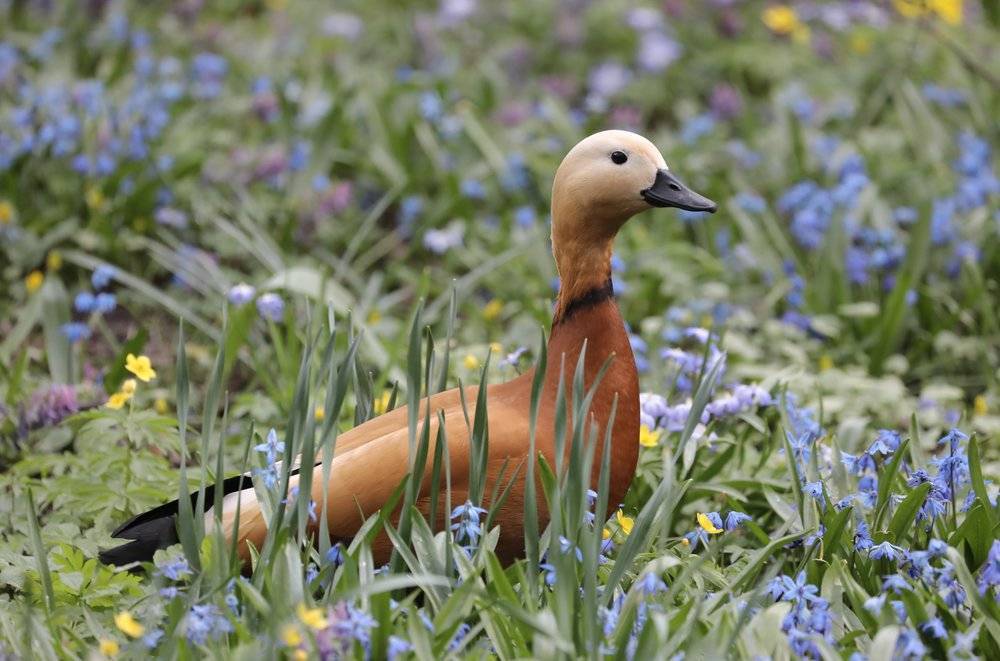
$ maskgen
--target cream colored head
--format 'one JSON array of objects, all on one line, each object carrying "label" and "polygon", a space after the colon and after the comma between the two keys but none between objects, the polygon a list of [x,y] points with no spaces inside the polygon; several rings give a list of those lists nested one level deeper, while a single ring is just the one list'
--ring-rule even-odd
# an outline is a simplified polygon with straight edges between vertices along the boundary
[{"label": "cream colored head", "polygon": [[624,222],[634,215],[655,206],[673,206],[681,208],[714,211],[714,203],[688,189],[670,173],[666,163],[656,146],[640,135],[622,130],[607,130],[589,136],[572,148],[559,166],[554,179],[552,197],[553,241],[557,243],[563,238],[602,240],[613,237]]},{"label": "cream colored head", "polygon": [[570,151],[559,166],[554,179],[552,197],[552,249],[561,281],[555,320],[559,320],[572,302],[595,290],[603,290],[610,281],[610,262],[614,237],[623,224],[634,215],[649,208],[671,206],[686,209],[714,212],[716,207],[713,202],[689,189],[671,173],[658,149],[644,137],[627,131],[609,130],[586,137]]}]

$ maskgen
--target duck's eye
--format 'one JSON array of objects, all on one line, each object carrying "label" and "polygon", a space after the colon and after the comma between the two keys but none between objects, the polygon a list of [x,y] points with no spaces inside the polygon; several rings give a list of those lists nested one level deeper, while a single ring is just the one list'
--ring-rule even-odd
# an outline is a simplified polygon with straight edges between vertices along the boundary
[{"label": "duck's eye", "polygon": [[628,156],[625,152],[618,150],[611,153],[611,160],[616,164],[624,164],[628,160]]}]

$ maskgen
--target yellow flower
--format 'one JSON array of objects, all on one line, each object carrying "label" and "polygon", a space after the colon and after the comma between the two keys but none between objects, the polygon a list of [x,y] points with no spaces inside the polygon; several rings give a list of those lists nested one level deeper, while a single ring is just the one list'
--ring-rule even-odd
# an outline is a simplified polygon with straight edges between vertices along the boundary
[{"label": "yellow flower", "polygon": [[482,314],[483,318],[487,321],[492,321],[498,318],[503,309],[503,302],[498,299],[492,299],[483,307]]},{"label": "yellow flower", "polygon": [[116,641],[109,639],[101,639],[99,642],[99,652],[106,657],[114,657],[119,653],[120,649],[119,645]]},{"label": "yellow flower", "polygon": [[711,534],[717,534],[723,532],[722,530],[716,527],[706,514],[698,512],[696,517],[698,523],[703,530]]},{"label": "yellow flower", "polygon": [[920,18],[933,13],[946,23],[953,25],[957,25],[961,23],[963,15],[963,0],[893,0],[893,5],[902,16],[909,18]]},{"label": "yellow flower", "polygon": [[85,193],[85,201],[87,206],[92,210],[96,210],[103,206],[105,198],[101,190],[96,187],[89,187]]},{"label": "yellow flower", "polygon": [[282,629],[281,638],[285,645],[289,647],[297,647],[302,643],[303,639],[298,629],[295,625],[289,624]]},{"label": "yellow flower", "polygon": [[490,349],[493,354],[500,354],[503,349],[503,345],[498,342],[492,342],[490,345]]},{"label": "yellow flower", "polygon": [[606,527],[602,529],[602,539],[606,540],[610,538],[612,534],[610,530]]},{"label": "yellow flower", "polygon": [[28,293],[31,294],[35,293],[39,289],[40,289],[44,281],[44,276],[42,272],[38,270],[34,270],[28,274],[25,279],[25,286]]},{"label": "yellow flower", "polygon": [[322,422],[325,418],[325,407],[322,405],[317,405],[314,410],[314,419],[318,422]]},{"label": "yellow flower", "polygon": [[376,310],[372,310],[369,314],[367,320],[367,324],[372,325],[377,324],[382,318],[380,311]]},{"label": "yellow flower", "polygon": [[945,22],[951,25],[957,25],[961,24],[963,16],[963,4],[962,0],[930,0],[931,9]]},{"label": "yellow flower", "polygon": [[385,413],[388,409],[391,397],[391,392],[388,390],[383,390],[382,395],[373,402],[373,411],[378,415]]},{"label": "yellow flower", "polygon": [[472,354],[468,354],[463,358],[463,363],[464,367],[468,370],[477,370],[480,364],[478,358]]},{"label": "yellow flower", "polygon": [[131,638],[137,638],[143,635],[145,630],[144,626],[134,619],[130,612],[126,610],[121,612],[114,616],[114,621],[117,628]]},{"label": "yellow flower", "polygon": [[616,519],[623,533],[626,535],[630,534],[634,525],[634,519],[625,515],[621,509],[616,512]]},{"label": "yellow flower", "polygon": [[766,8],[762,15],[762,20],[767,27],[776,34],[783,35],[790,35],[801,23],[794,9],[786,5],[777,5]]},{"label": "yellow flower", "polygon": [[642,424],[640,428],[639,441],[640,445],[647,447],[656,447],[658,444],[663,431],[660,430],[650,430],[648,426]]},{"label": "yellow flower", "polygon": [[833,368],[834,364],[832,359],[828,354],[823,354],[819,359],[818,363],[818,367],[820,371],[827,371]]},{"label": "yellow flower", "polygon": [[801,43],[808,42],[810,34],[809,27],[799,19],[794,9],[785,5],[778,5],[767,8],[762,15],[762,20],[771,31],[781,36],[790,36],[794,40]]},{"label": "yellow flower", "polygon": [[863,55],[868,53],[871,51],[872,41],[868,34],[857,32],[850,37],[850,47],[853,52]]},{"label": "yellow flower", "polygon": [[321,608],[308,608],[301,602],[297,608],[297,613],[300,620],[307,626],[315,630],[319,630],[327,627],[327,620]]},{"label": "yellow flower", "polygon": [[150,360],[146,355],[141,355],[137,357],[133,354],[129,353],[126,357],[126,369],[137,376],[141,381],[147,382],[156,377],[156,372],[152,369]]},{"label": "yellow flower", "polygon": [[169,409],[169,405],[166,399],[162,397],[159,397],[154,400],[154,409],[158,414],[163,415],[167,413]]},{"label": "yellow flower", "polygon": [[111,395],[106,403],[106,407],[114,410],[118,410],[122,408],[132,396],[131,394],[127,394],[123,392],[118,392]]},{"label": "yellow flower", "polygon": [[690,545],[690,540],[686,537],[685,537],[680,540],[681,544],[686,547]]},{"label": "yellow flower", "polygon": [[8,200],[0,200],[0,224],[10,224],[14,217],[14,207]]},{"label": "yellow flower", "polygon": [[129,397],[133,396],[137,387],[137,383],[135,379],[126,379],[122,384],[120,390],[121,393]]},{"label": "yellow flower", "polygon": [[293,650],[291,657],[294,661],[307,661],[308,657],[308,653],[304,650],[300,648]]},{"label": "yellow flower", "polygon": [[985,395],[980,394],[974,398],[973,407],[974,414],[977,416],[985,416],[988,412],[988,407]]},{"label": "yellow flower", "polygon": [[53,250],[48,253],[46,259],[46,269],[51,272],[58,271],[61,267],[63,263],[63,259],[61,254],[59,251]]}]

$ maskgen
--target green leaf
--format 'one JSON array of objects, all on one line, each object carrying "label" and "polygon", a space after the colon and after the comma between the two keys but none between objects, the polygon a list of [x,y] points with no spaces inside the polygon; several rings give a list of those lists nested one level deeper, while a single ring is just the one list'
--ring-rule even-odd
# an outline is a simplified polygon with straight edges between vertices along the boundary
[{"label": "green leaf", "polygon": [[920,508],[924,503],[932,483],[926,482],[915,487],[898,506],[889,523],[889,531],[895,544],[902,544],[906,532],[910,530]]}]

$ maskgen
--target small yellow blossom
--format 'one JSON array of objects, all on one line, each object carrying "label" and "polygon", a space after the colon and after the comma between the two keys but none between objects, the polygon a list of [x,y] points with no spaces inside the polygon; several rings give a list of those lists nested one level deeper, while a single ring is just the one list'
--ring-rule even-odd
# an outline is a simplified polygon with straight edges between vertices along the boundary
[{"label": "small yellow blossom", "polygon": [[871,51],[872,45],[872,41],[869,35],[861,32],[855,32],[851,37],[849,43],[851,50],[855,53],[861,55],[867,54]]},{"label": "small yellow blossom", "polygon": [[936,15],[945,22],[951,25],[957,25],[962,22],[963,12],[963,0],[893,0],[893,5],[902,16],[909,18],[920,18],[932,14]]},{"label": "small yellow blossom", "polygon": [[383,390],[382,395],[373,401],[373,410],[378,415],[385,413],[388,409],[391,397],[391,392],[388,390]]},{"label": "small yellow blossom", "polygon": [[721,529],[717,528],[709,517],[706,514],[698,512],[696,517],[699,525],[704,531],[710,534],[717,534],[723,532]]},{"label": "small yellow blossom", "polygon": [[297,608],[297,613],[300,620],[307,626],[315,630],[319,630],[327,627],[327,621],[322,609],[318,608],[307,608],[304,604],[300,603]]},{"label": "small yellow blossom", "polygon": [[152,379],[156,378],[156,373],[152,368],[150,359],[146,355],[141,355],[137,357],[133,354],[129,353],[126,357],[126,369],[135,375],[144,382],[148,382]]},{"label": "small yellow blossom", "polygon": [[104,204],[105,199],[101,190],[96,187],[89,187],[85,193],[85,202],[88,208],[92,210],[99,210]]},{"label": "small yellow blossom", "polygon": [[381,320],[382,316],[379,310],[375,309],[370,312],[367,319],[367,322],[370,326],[376,324]]},{"label": "small yellow blossom", "polygon": [[46,259],[46,267],[49,272],[54,272],[59,270],[63,264],[63,259],[61,254],[59,251],[53,250],[48,253]]},{"label": "small yellow blossom", "polygon": [[289,624],[282,629],[281,638],[285,645],[289,647],[297,647],[304,641],[298,629],[295,625]]},{"label": "small yellow blossom", "polygon": [[777,5],[766,8],[762,15],[762,20],[769,29],[777,34],[783,35],[787,35],[792,33],[800,23],[800,21],[794,9],[786,5]]},{"label": "small yellow blossom", "polygon": [[480,363],[477,357],[472,354],[468,354],[463,358],[463,363],[464,367],[468,370],[475,370],[479,368]]},{"label": "small yellow blossom", "polygon": [[680,540],[681,544],[686,547],[691,545],[690,544],[690,540],[686,537],[685,537]]},{"label": "small yellow blossom", "polygon": [[483,318],[488,322],[497,319],[503,310],[503,302],[498,299],[492,299],[483,307],[482,314]]},{"label": "small yellow blossom", "polygon": [[810,33],[809,27],[800,20],[794,9],[786,5],[776,5],[768,8],[762,13],[762,22],[773,32],[781,36],[789,36],[797,42],[808,42]]},{"label": "small yellow blossom", "polygon": [[616,519],[623,533],[626,535],[630,534],[634,525],[634,519],[631,517],[625,516],[622,510],[618,510],[616,513]]},{"label": "small yellow blossom", "polygon": [[8,200],[0,200],[0,225],[10,224],[14,217],[14,207]]},{"label": "small yellow blossom", "polygon": [[119,653],[120,649],[119,645],[116,641],[109,639],[101,639],[99,642],[99,652],[106,657],[114,657]]},{"label": "small yellow blossom", "polygon": [[322,405],[317,405],[314,410],[314,419],[318,422],[322,422],[325,418],[325,407]]},{"label": "small yellow blossom", "polygon": [[988,412],[988,407],[985,395],[981,394],[975,397],[973,403],[973,411],[976,416],[985,416]]},{"label": "small yellow blossom", "polygon": [[606,540],[610,538],[612,534],[610,530],[606,527],[602,529],[602,540]]},{"label": "small yellow blossom", "polygon": [[163,415],[167,413],[169,409],[169,405],[166,399],[162,397],[159,397],[154,400],[154,409],[158,414]]},{"label": "small yellow blossom", "polygon": [[133,618],[130,612],[126,610],[121,612],[114,616],[114,621],[117,628],[131,638],[137,638],[143,635],[145,629],[143,625]]},{"label": "small yellow blossom", "polygon": [[490,345],[490,349],[493,354],[500,354],[503,349],[503,345],[498,342],[492,342]]},{"label": "small yellow blossom", "polygon": [[658,444],[662,434],[662,430],[650,430],[648,426],[642,424],[640,428],[639,441],[640,445],[647,447],[656,447]]},{"label": "small yellow blossom", "polygon": [[120,392],[130,397],[134,394],[137,387],[137,383],[135,379],[127,379],[121,384]]},{"label": "small yellow blossom", "polygon": [[829,370],[833,368],[834,364],[832,359],[828,354],[823,354],[819,359],[818,363],[818,367],[821,372]]},{"label": "small yellow blossom", "polygon": [[132,396],[123,392],[116,392],[110,396],[106,403],[106,407],[115,410],[121,409],[128,401]]},{"label": "small yellow blossom", "polygon": [[31,294],[35,293],[39,289],[40,289],[44,281],[44,274],[38,270],[34,270],[28,274],[28,275],[25,279],[25,286],[28,293]]},{"label": "small yellow blossom", "polygon": [[306,661],[309,657],[307,652],[304,649],[298,648],[293,651],[291,657],[293,661]]}]

